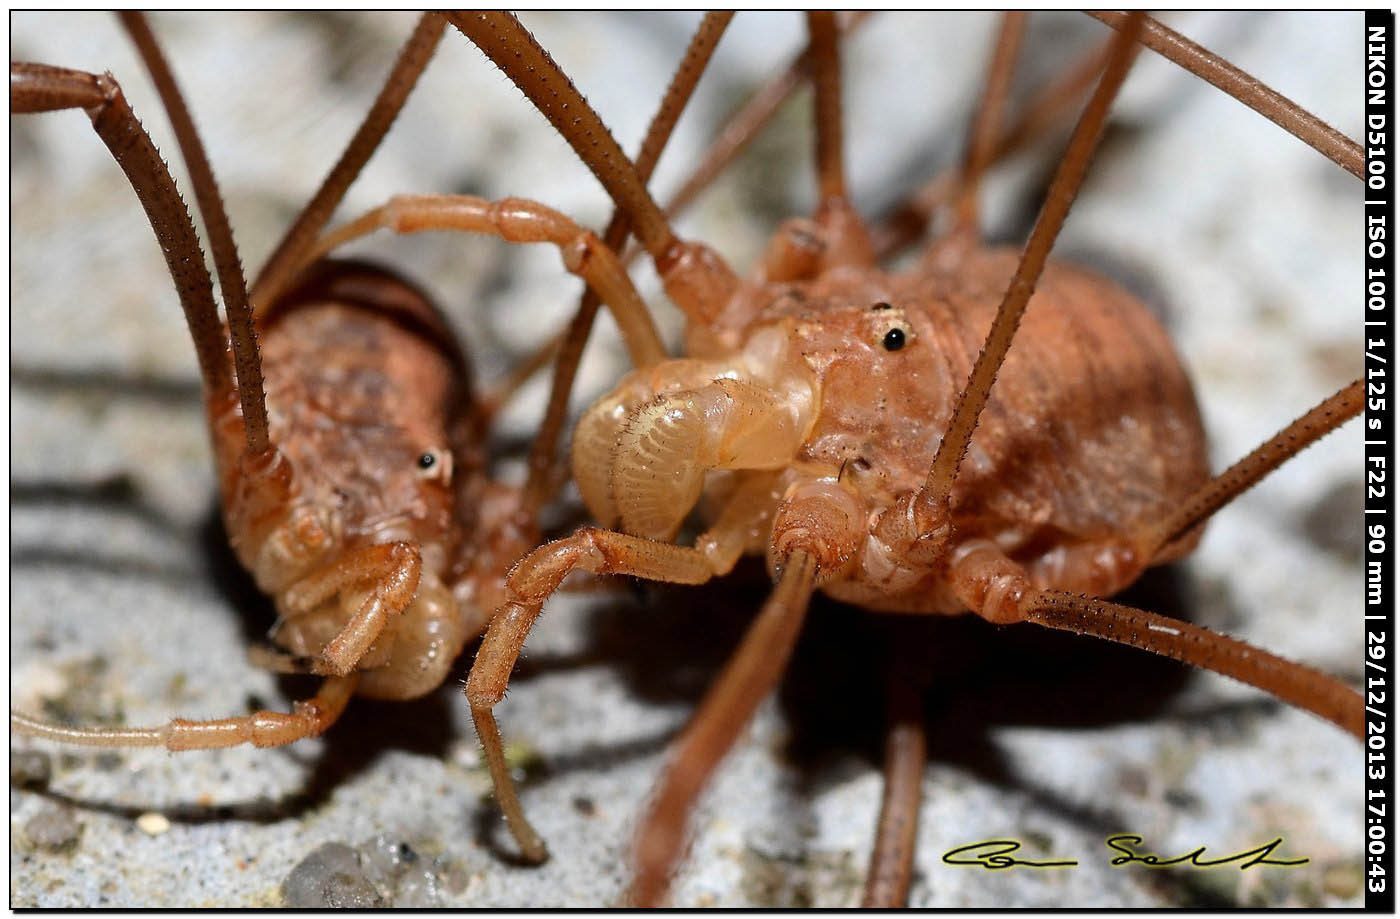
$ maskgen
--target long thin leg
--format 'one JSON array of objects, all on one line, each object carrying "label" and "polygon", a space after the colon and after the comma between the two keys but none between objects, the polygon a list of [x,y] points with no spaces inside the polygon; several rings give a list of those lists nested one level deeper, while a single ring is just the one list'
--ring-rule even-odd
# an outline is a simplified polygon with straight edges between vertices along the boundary
[{"label": "long thin leg", "polygon": [[669,296],[693,321],[705,322],[723,309],[739,284],[734,272],[714,250],[701,244],[679,239],[599,116],[517,19],[505,13],[447,13],[450,22],[479,47],[546,117],[632,221],[636,236],[651,256]]},{"label": "long thin leg", "polygon": [[40,64],[11,62],[10,100],[12,113],[32,113],[74,108],[85,108],[99,137],[107,146],[139,198],[163,252],[193,340],[202,379],[210,397],[233,392],[231,369],[225,355],[227,345],[213,296],[212,281],[205,264],[193,222],[162,159],[113,78]]},{"label": "long thin leg", "polygon": [[820,207],[827,207],[827,202],[837,199],[844,206],[847,199],[844,161],[839,51],[835,15],[830,11],[814,11],[807,14],[810,37],[810,53],[815,86],[817,175]]},{"label": "long thin leg", "polygon": [[565,139],[608,191],[611,197],[628,212],[637,237],[654,256],[678,243],[658,205],[653,200],[608,129],[549,56],[514,17],[503,13],[447,13],[449,21],[474,42],[525,94]]},{"label": "long thin leg", "polygon": [[1024,569],[988,540],[964,548],[950,567],[949,582],[959,598],[973,611],[997,625],[1028,621],[1054,628],[1092,635],[1155,653],[1253,685],[1283,701],[1323,717],[1360,738],[1363,730],[1364,703],[1359,693],[1333,677],[1229,637],[1181,620],[1082,595],[1033,589]]},{"label": "long thin leg", "polygon": [[978,420],[1052,246],[1086,172],[1113,99],[1126,76],[1135,53],[1136,29],[1129,28],[1120,33],[1105,71],[1074,132],[1016,270],[938,450],[925,484],[925,499],[935,506],[944,506]]},{"label": "long thin leg", "polygon": [[1095,636],[1148,651],[1212,671],[1256,687],[1285,702],[1329,720],[1360,739],[1364,731],[1364,701],[1359,693],[1338,679],[1226,636],[1180,620],[1101,600],[1065,593],[1045,591],[1029,594],[1020,602],[1026,620],[1057,629]]},{"label": "long thin leg", "polygon": [[645,367],[665,359],[665,350],[648,310],[616,255],[597,238],[561,213],[526,199],[508,198],[493,202],[473,196],[438,195],[434,196],[399,196],[323,236],[307,254],[308,262],[321,257],[346,242],[382,228],[399,233],[450,230],[490,234],[512,243],[549,242],[559,247],[567,270],[580,276],[597,291],[613,312],[635,366]]},{"label": "long thin leg", "polygon": [[[674,217],[690,205],[701,192],[711,184],[758,135],[802,83],[810,70],[811,47],[807,47],[780,72],[770,79],[752,96],[730,115],[690,176],[664,206],[663,211],[669,217]],[[870,10],[847,14],[839,24],[840,37],[846,38],[869,19]]]},{"label": "long thin leg", "polygon": [[264,453],[270,445],[261,363],[239,254],[212,168],[178,84],[143,14],[125,11],[120,17],[153,79],[171,122],[193,184],[195,198],[204,221],[218,278],[234,349],[234,356],[247,450],[255,454]]},{"label": "long thin leg", "polygon": [[[1019,151],[1060,123],[1063,112],[1081,97],[1102,71],[1111,40],[1076,61],[1031,100],[1013,124],[998,135],[988,165]],[[880,221],[872,230],[873,245],[878,259],[885,260],[924,236],[935,214],[957,192],[960,167],[951,167],[935,175]]]},{"label": "long thin leg", "polygon": [[340,717],[353,693],[358,675],[326,679],[312,699],[295,703],[292,714],[262,710],[247,715],[221,719],[198,720],[174,719],[163,726],[152,728],[78,728],[48,723],[11,711],[10,720],[12,734],[35,737],[70,744],[103,747],[164,747],[171,751],[223,748],[249,743],[259,747],[280,746],[323,733]]},{"label": "long thin leg", "polygon": [[816,563],[800,550],[791,556],[775,589],[670,754],[669,762],[640,826],[635,847],[635,873],[627,894],[627,904],[644,908],[662,903],[685,842],[686,820],[706,781],[782,674],[804,621],[816,575]]},{"label": "long thin leg", "polygon": [[960,189],[956,206],[955,230],[976,237],[978,229],[977,191],[981,175],[991,160],[1002,119],[1002,113],[1010,87],[1012,72],[1025,30],[1028,12],[1007,12],[1002,14],[1002,23],[989,67],[985,86],[970,131],[960,177]]},{"label": "long thin leg", "polygon": [[701,584],[715,574],[704,554],[694,549],[661,543],[604,530],[586,528],[539,549],[522,559],[508,578],[508,587],[515,599],[493,615],[467,681],[466,693],[494,786],[497,800],[523,856],[536,863],[547,859],[547,848],[525,815],[506,764],[500,733],[492,709],[504,696],[510,674],[545,599],[571,571],[580,569],[596,573],[623,574],[674,583]]},{"label": "long thin leg", "polygon": [[862,908],[901,908],[906,907],[912,876],[926,756],[926,742],[922,696],[907,667],[900,667],[898,659],[910,652],[905,645],[896,645],[892,650],[897,660],[888,673],[888,723],[883,762],[884,786],[874,845],[866,878],[862,902]]},{"label": "long thin leg", "polygon": [[888,546],[895,546],[910,559],[923,557],[932,561],[946,541],[926,538],[948,527],[949,496],[978,421],[1055,240],[1089,164],[1111,104],[1136,53],[1136,28],[1127,28],[1115,37],[1105,70],[1077,124],[1007,290],[999,306],[982,349],[957,402],[922,489],[904,496],[878,523],[875,536]]},{"label": "long thin leg", "polygon": [[1179,504],[1173,513],[1140,532],[1135,539],[1143,558],[1156,560],[1168,557],[1173,543],[1285,462],[1360,412],[1363,406],[1363,383],[1359,378],[1310,410],[1224,472],[1205,483],[1195,493]]},{"label": "long thin leg", "polygon": [[[566,418],[569,397],[585,345],[601,302],[593,287],[586,287],[557,353],[549,400],[528,459],[528,476],[521,500],[523,513],[532,515],[538,512],[553,487],[558,443]],[[684,110],[719,41],[732,19],[733,12],[706,13],[693,36],[648,128],[635,162],[636,173],[642,184],[648,182],[680,116]],[[616,207],[601,240],[612,252],[621,252],[631,230],[630,218],[622,208]]]},{"label": "long thin leg", "polygon": [[[1142,44],[1227,93],[1294,135],[1358,178],[1364,179],[1364,156],[1360,145],[1277,92],[1232,65],[1222,58],[1148,16],[1144,23],[1140,40]],[[1090,12],[1092,16],[1120,31],[1125,28],[1127,14],[1110,12]]]},{"label": "long thin leg", "polygon": [[254,283],[252,296],[255,312],[260,315],[291,279],[297,266],[304,263],[304,250],[311,244],[389,129],[432,57],[446,27],[446,22],[437,13],[424,13],[401,51],[382,89],[342,155],[274,250]]},{"label": "long thin leg", "polygon": [[815,90],[816,157],[818,185],[818,205],[814,218],[822,230],[825,245],[820,255],[818,271],[843,266],[865,268],[874,267],[874,258],[865,224],[848,199],[844,160],[839,37],[834,14],[828,10],[807,13],[810,38],[810,62]]},{"label": "long thin leg", "polygon": [[504,697],[512,671],[529,632],[542,609],[545,600],[571,571],[582,570],[603,574],[621,574],[672,583],[699,584],[731,570],[746,547],[748,534],[766,529],[763,525],[771,516],[771,506],[756,499],[772,480],[758,475],[739,488],[714,525],[697,539],[696,548],[678,546],[596,528],[585,528],[530,553],[513,568],[506,584],[513,599],[493,616],[467,680],[466,693],[492,778],[497,800],[522,853],[533,862],[547,858],[546,846],[527,820],[505,762],[503,745],[492,708]]}]

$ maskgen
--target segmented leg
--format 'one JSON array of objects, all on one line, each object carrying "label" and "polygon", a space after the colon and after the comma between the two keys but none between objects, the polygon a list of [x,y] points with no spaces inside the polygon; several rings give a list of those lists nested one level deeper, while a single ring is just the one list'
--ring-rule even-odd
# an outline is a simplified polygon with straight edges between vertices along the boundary
[{"label": "segmented leg", "polygon": [[972,124],[959,178],[960,189],[956,204],[955,231],[976,236],[978,228],[977,191],[982,173],[991,161],[1002,118],[1002,112],[1010,86],[1013,69],[1029,14],[1023,11],[1003,13],[1001,26],[977,111]]},{"label": "segmented leg", "polygon": [[[1020,151],[1062,122],[1065,111],[1082,96],[1102,71],[1111,40],[1080,58],[1031,99],[1014,123],[998,134],[988,165]],[[954,197],[958,190],[962,169],[958,167],[950,167],[937,174],[917,189],[908,199],[885,216],[872,229],[872,242],[879,260],[884,261],[924,236],[939,209]]]},{"label": "segmented leg", "polygon": [[[680,189],[670,198],[663,210],[668,217],[673,217],[689,206],[700,193],[714,181],[758,135],[779,109],[803,83],[810,69],[811,50],[809,46],[750,97],[728,117],[716,138]],[[871,11],[845,13],[838,25],[840,36],[845,39],[870,18]]]},{"label": "segmented leg", "polygon": [[819,204],[814,219],[822,227],[825,246],[818,255],[820,269],[832,269],[843,266],[868,268],[874,266],[874,257],[864,222],[849,203],[845,173],[841,101],[840,54],[835,17],[831,11],[808,12],[809,54],[815,89],[816,154]]},{"label": "segmented leg", "polygon": [[138,12],[121,13],[121,20],[137,48],[156,87],[175,131],[177,142],[191,178],[196,202],[206,227],[234,349],[238,386],[249,452],[265,452],[270,447],[261,365],[240,258],[213,171],[178,84],[143,15]]},{"label": "segmented leg", "polygon": [[[584,291],[557,354],[549,399],[528,459],[529,474],[523,490],[522,505],[527,513],[537,513],[547,497],[555,479],[555,464],[559,438],[565,422],[569,398],[584,348],[602,300],[590,285]],[[733,14],[712,12],[706,14],[691,40],[648,128],[635,162],[637,176],[644,185],[649,180],[653,170]],[[630,216],[620,207],[616,206],[602,237],[604,246],[619,254],[631,233]]]},{"label": "segmented leg", "polygon": [[888,725],[884,749],[882,801],[861,905],[865,908],[901,908],[907,905],[912,875],[927,750],[921,694],[904,669],[896,666],[891,668],[888,684]]},{"label": "segmented leg", "polygon": [[521,559],[506,582],[515,599],[493,616],[467,681],[466,693],[496,792],[511,831],[526,858],[538,862],[548,857],[545,845],[524,814],[505,761],[503,745],[492,709],[504,696],[509,677],[526,638],[546,599],[570,571],[583,570],[601,574],[621,574],[674,583],[702,584],[716,574],[700,551],[593,528],[587,528],[547,545]]},{"label": "segmented leg", "polygon": [[1090,635],[1133,646],[1230,677],[1256,687],[1285,702],[1323,717],[1361,739],[1364,732],[1364,702],[1360,693],[1335,678],[1224,635],[1185,622],[1114,603],[1071,594],[1047,591],[1029,594],[1020,601],[1025,619],[1048,627]]},{"label": "segmented leg", "polygon": [[[1364,156],[1360,145],[1277,92],[1232,65],[1228,62],[1150,17],[1145,17],[1140,39],[1142,44],[1227,93],[1288,131],[1358,178],[1364,179]],[[1121,13],[1094,11],[1091,15],[1121,32],[1127,27],[1128,15]]]},{"label": "segmented leg", "polygon": [[232,392],[233,388],[224,335],[213,296],[213,287],[191,218],[162,159],[112,77],[32,63],[12,62],[10,92],[12,113],[35,113],[82,107],[87,112],[96,131],[126,175],[141,202],[163,252],[193,339],[202,379],[209,394]]},{"label": "segmented leg", "polygon": [[567,77],[514,16],[500,12],[447,13],[449,21],[485,53],[518,86],[576,152],[621,207],[628,213],[637,237],[654,256],[660,256],[679,242],[622,150],[604,124]]},{"label": "segmented leg", "polygon": [[173,719],[164,726],[153,728],[78,728],[48,723],[11,711],[10,721],[12,733],[72,744],[103,747],[164,747],[171,751],[224,748],[249,743],[259,747],[279,746],[322,734],[341,716],[353,692],[358,676],[351,676],[326,679],[313,699],[295,703],[292,713],[261,710],[247,715],[220,719],[197,720]]},{"label": "segmented leg", "polygon": [[845,175],[840,88],[839,53],[835,15],[830,11],[814,11],[806,14],[810,37],[809,52],[815,85],[816,125],[816,150],[819,202],[823,208],[830,199],[847,200]]},{"label": "segmented leg", "polygon": [[628,889],[627,904],[646,907],[659,905],[669,887],[671,875],[684,847],[686,820],[710,775],[783,673],[805,617],[816,578],[816,564],[808,554],[799,550],[788,559],[776,588],[745,635],[739,647],[705,697],[685,731],[672,748],[668,764],[640,826],[635,847],[635,875]]},{"label": "segmented leg", "polygon": [[553,125],[617,203],[628,214],[637,238],[651,256],[671,300],[695,322],[704,324],[719,314],[739,285],[733,270],[711,247],[677,238],[663,213],[601,119],[548,54],[514,17],[501,12],[447,13],[450,22],[483,51]]},{"label": "segmented leg", "polygon": [[325,645],[313,667],[313,672],[325,675],[344,676],[352,672],[391,619],[403,613],[415,596],[421,575],[421,556],[417,547],[404,541],[388,544],[368,546],[345,555],[332,565],[301,580],[288,589],[284,602],[290,612],[308,612],[331,597],[353,588],[370,588],[370,593],[339,633]]},{"label": "segmented leg", "polygon": [[1219,475],[1202,485],[1197,492],[1179,504],[1177,511],[1139,532],[1136,541],[1144,558],[1155,559],[1170,557],[1173,544],[1239,495],[1250,488],[1283,463],[1360,412],[1363,407],[1363,381],[1358,379],[1323,401]]},{"label": "segmented leg", "polygon": [[1360,693],[1333,677],[1216,632],[1179,620],[1087,596],[1033,589],[1024,569],[1006,556],[989,541],[962,555],[950,568],[950,582],[957,595],[973,611],[999,625],[1027,621],[1058,629],[1091,635],[1156,653],[1252,685],[1294,706],[1315,713],[1361,738],[1363,729],[1364,703]]},{"label": "segmented leg", "polygon": [[699,584],[729,572],[747,547],[749,534],[760,530],[771,515],[771,503],[755,500],[769,484],[769,478],[760,475],[738,489],[714,526],[698,538],[695,549],[588,527],[533,551],[517,564],[506,581],[513,599],[493,616],[466,683],[466,693],[492,778],[498,802],[521,851],[529,860],[542,861],[548,856],[545,845],[526,818],[504,758],[504,748],[492,708],[504,697],[511,673],[526,638],[547,599],[571,571],[582,570],[600,574],[619,574],[672,583]]},{"label": "segmented leg", "polygon": [[1129,69],[1137,50],[1135,42],[1138,30],[1134,25],[1118,34],[1107,67],[1073,133],[1007,291],[997,311],[986,340],[953,413],[926,480],[925,499],[935,507],[944,508],[974,430],[1054,242],[1088,168],[1110,106]]},{"label": "segmented leg", "polygon": [[494,202],[472,196],[435,195],[431,196],[399,196],[323,236],[305,257],[309,263],[351,240],[383,228],[398,233],[450,230],[490,234],[512,243],[549,242],[559,247],[567,270],[582,277],[612,309],[634,364],[642,368],[666,358],[665,350],[649,312],[616,255],[599,238],[559,212],[527,199],[507,198]]},{"label": "segmented leg", "polygon": [[438,13],[424,13],[401,51],[384,85],[346,149],[277,246],[256,279],[251,297],[256,313],[260,315],[275,299],[294,275],[296,267],[304,263],[303,252],[312,242],[391,126],[432,57],[447,25]]}]

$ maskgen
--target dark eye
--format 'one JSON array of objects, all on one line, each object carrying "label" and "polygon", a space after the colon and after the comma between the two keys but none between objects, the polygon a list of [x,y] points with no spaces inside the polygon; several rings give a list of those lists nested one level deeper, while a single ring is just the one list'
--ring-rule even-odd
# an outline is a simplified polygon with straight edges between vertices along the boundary
[{"label": "dark eye", "polygon": [[440,447],[423,451],[416,460],[417,474],[420,479],[441,481],[445,483],[451,480],[453,466],[451,453]]},{"label": "dark eye", "polygon": [[896,327],[888,330],[883,337],[882,342],[883,347],[888,351],[897,351],[903,348],[906,343],[906,336],[903,329]]}]

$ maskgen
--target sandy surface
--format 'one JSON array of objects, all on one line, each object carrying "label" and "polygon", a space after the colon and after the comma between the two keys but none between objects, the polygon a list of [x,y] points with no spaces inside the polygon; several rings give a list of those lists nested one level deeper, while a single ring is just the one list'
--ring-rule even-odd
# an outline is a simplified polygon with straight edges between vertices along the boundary
[{"label": "sandy surface", "polygon": [[[814,609],[789,678],[724,765],[693,819],[694,846],[675,888],[681,905],[847,905],[857,902],[877,804],[881,669],[888,628],[929,647],[931,745],[913,903],[942,906],[1359,905],[1362,887],[1360,747],[1337,729],[1230,682],[1085,641],[960,621],[897,622],[826,604]],[[357,848],[362,874],[335,889],[344,902],[481,906],[606,905],[621,889],[630,832],[668,744],[734,644],[764,591],[762,573],[705,591],[653,589],[561,596],[550,603],[499,715],[525,777],[524,802],[555,854],[541,869],[513,864],[457,684],[414,704],[356,703],[328,737],[273,751],[91,753],[14,740],[11,751],[44,750],[52,772],[45,790],[11,789],[12,906],[278,906],[292,870],[328,842]],[[142,724],[284,706],[309,687],[255,670],[244,654],[272,620],[228,553],[217,523],[193,357],[172,291],[135,201],[79,114],[12,119],[12,701],[91,722]],[[1360,371],[1360,184],[1259,118],[1145,54],[1060,251],[1119,275],[1164,312],[1197,383],[1219,469]],[[349,135],[412,20],[402,15],[156,18],[208,142],[247,265],[257,265]],[[1192,619],[1357,682],[1361,676],[1359,426],[1353,423],[1218,516],[1193,559],[1155,577],[1128,601]],[[607,199],[512,87],[453,34],[352,199],[356,211],[399,191],[529,195],[600,226]],[[985,18],[888,17],[878,18],[849,50],[850,167],[857,204],[872,214],[955,154],[991,24]],[[482,379],[492,380],[568,311],[578,288],[550,251],[445,236],[368,242],[358,250],[406,267],[458,318]],[[1356,137],[1360,129],[1360,16],[1187,18],[1181,26]],[[534,16],[526,19],[632,150],[692,19]],[[684,227],[747,266],[779,217],[811,208],[805,108],[799,105]],[[718,120],[800,39],[796,17],[740,17],[655,183],[669,190]],[[12,56],[116,73],[169,158],[175,145],[125,41],[106,17],[13,14]],[[1309,857],[1304,867],[1158,871],[1110,867],[1105,836],[1134,831],[1161,853],[1242,851],[1284,836],[1278,855]],[[1001,172],[987,197],[993,236],[1020,235],[1046,159],[1032,156]],[[1074,869],[991,872],[941,863],[947,849],[986,838],[1019,838],[1030,858],[1075,858]],[[1052,17],[1035,23],[1032,70],[1046,71],[1100,26]],[[576,403],[608,386],[622,364],[614,333],[599,333]],[[502,458],[532,430],[542,394],[532,387],[500,427]]]}]

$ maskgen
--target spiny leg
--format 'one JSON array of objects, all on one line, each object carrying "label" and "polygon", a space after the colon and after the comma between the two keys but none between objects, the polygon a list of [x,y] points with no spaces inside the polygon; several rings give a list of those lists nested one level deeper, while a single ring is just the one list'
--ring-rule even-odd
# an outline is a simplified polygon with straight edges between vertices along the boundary
[{"label": "spiny leg", "polygon": [[635,872],[626,897],[627,905],[645,907],[660,905],[669,886],[671,875],[684,847],[687,817],[710,775],[781,676],[803,623],[817,575],[816,562],[801,549],[787,559],[776,588],[745,635],[739,647],[705,697],[689,725],[670,751],[669,762],[640,826],[635,847]]},{"label": "spiny leg", "polygon": [[1025,620],[1056,629],[1091,635],[1146,650],[1229,677],[1258,688],[1287,703],[1320,716],[1361,739],[1364,731],[1364,703],[1361,694],[1336,678],[1229,637],[1183,621],[1110,602],[1067,593],[1044,591],[1029,594],[1020,601]]},{"label": "spiny leg", "polygon": [[386,134],[432,57],[446,27],[446,22],[437,13],[424,13],[401,51],[379,94],[343,153],[272,253],[255,280],[251,297],[256,313],[260,315],[292,279],[298,266],[304,263],[304,254]]},{"label": "spiny leg", "polygon": [[1281,465],[1361,411],[1364,397],[1362,380],[1358,379],[1323,401],[1219,475],[1208,481],[1184,501],[1179,503],[1176,510],[1159,521],[1140,529],[1135,540],[1142,558],[1155,561],[1171,558],[1173,545],[1220,509]]},{"label": "spiny leg", "polygon": [[510,674],[545,600],[570,571],[582,570],[600,574],[621,574],[672,583],[699,584],[709,580],[715,573],[704,554],[694,549],[662,543],[595,528],[587,528],[535,550],[516,565],[506,583],[514,599],[493,616],[467,680],[466,692],[479,738],[483,746],[499,805],[525,858],[538,863],[548,857],[545,845],[524,814],[506,764],[500,733],[492,709],[504,696]]},{"label": "spiny leg", "polygon": [[322,734],[342,715],[352,695],[358,675],[326,679],[312,699],[295,703],[292,713],[263,710],[231,718],[199,720],[175,719],[158,728],[79,728],[53,724],[12,712],[10,717],[11,733],[70,744],[103,747],[164,747],[171,751],[224,748],[249,743],[259,747],[279,746]]},{"label": "spiny leg", "polygon": [[235,241],[210,163],[178,84],[144,16],[138,12],[120,13],[121,21],[135,44],[153,80],[172,124],[182,156],[193,183],[195,198],[205,224],[224,302],[233,347],[239,397],[244,421],[247,450],[255,454],[266,452],[270,447],[261,365],[241,263]]},{"label": "spiny leg", "polygon": [[[1093,635],[1156,653],[1251,684],[1288,703],[1315,713],[1361,738],[1364,704],[1360,694],[1335,678],[1234,639],[1179,620],[1085,596],[1061,592],[1032,590],[1023,569],[988,542],[971,551],[961,551],[949,577],[960,598],[975,612],[999,624],[1028,620],[1053,628]],[[1208,481],[1162,520],[1140,527],[1132,540],[1139,559],[1150,562],[1173,558],[1172,547],[1219,509],[1286,461],[1361,411],[1363,399],[1362,383],[1359,379],[1313,408],[1220,475]]]},{"label": "spiny leg", "polygon": [[145,130],[131,110],[114,78],[34,63],[12,62],[10,90],[11,113],[35,113],[82,107],[87,111],[96,131],[125,174],[142,204],[163,253],[189,327],[206,392],[212,395],[233,391],[232,373],[225,355],[226,344],[213,296],[213,288],[192,221],[169,172]]},{"label": "spiny leg", "polygon": [[[35,113],[82,107],[137,194],[163,252],[191,334],[207,399],[220,406],[216,423],[237,425],[246,446],[240,459],[245,486],[266,504],[285,501],[290,472],[285,459],[269,441],[256,342],[249,322],[231,336],[237,387],[226,354],[228,346],[213,297],[213,286],[192,221],[170,173],[140,122],[133,114],[117,82],[110,77],[38,64],[17,62],[11,64],[11,110],[16,113]],[[173,92],[172,113],[184,108],[171,80],[164,90]],[[211,173],[203,183],[218,201]],[[237,255],[231,249],[224,254],[236,267]],[[232,407],[241,401],[244,414],[234,414]]]},{"label": "spiny leg", "polygon": [[[143,127],[132,112],[118,84],[111,77],[37,64],[11,63],[11,110],[19,114],[83,108],[135,191],[164,254],[193,341],[207,400],[229,407],[241,398],[244,411],[240,416],[228,409],[217,412],[217,424],[237,424],[245,443],[239,487],[247,499],[240,510],[253,517],[265,516],[283,505],[290,485],[290,468],[284,456],[269,443],[256,342],[246,315],[243,332],[232,334],[234,361],[231,369],[226,352],[230,341],[224,334],[213,297],[213,287],[193,223],[169,171]],[[204,157],[175,84],[148,33],[143,36],[139,20],[133,33],[159,84],[166,104],[197,161]],[[232,267],[226,290],[237,290],[243,284],[231,236],[219,244],[221,262]],[[210,216],[221,213],[216,186],[205,160],[203,167],[191,166],[204,193],[210,196]],[[11,716],[39,724],[26,716]]]},{"label": "spiny leg", "polygon": [[1135,30],[1127,29],[1119,36],[1104,75],[1079,120],[1009,286],[937,452],[925,484],[929,497],[938,505],[945,504],[974,429],[1055,240],[1088,167],[1112,101],[1122,83],[1135,54]]},{"label": "spiny leg", "polygon": [[875,535],[887,545],[898,547],[910,557],[939,551],[942,541],[925,538],[948,526],[949,496],[978,421],[1055,240],[1088,167],[1112,101],[1136,53],[1136,28],[1128,28],[1116,36],[1107,66],[1075,129],[1007,290],[999,306],[982,349],[955,406],[923,487],[905,496],[881,518]]},{"label": "spiny leg", "polygon": [[1364,703],[1359,693],[1333,677],[1232,638],[1180,620],[1083,595],[1034,589],[1024,569],[987,540],[958,553],[958,559],[950,566],[949,581],[958,596],[975,613],[999,625],[1027,621],[1062,630],[1092,635],[1155,653],[1253,685],[1283,701],[1323,717],[1361,738]]},{"label": "spiny leg", "polygon": [[771,514],[771,506],[760,498],[772,487],[770,477],[755,476],[735,492],[713,526],[698,537],[694,549],[595,528],[584,528],[565,538],[536,549],[518,563],[508,577],[507,586],[514,600],[494,614],[468,677],[466,692],[498,800],[514,838],[527,858],[540,862],[548,856],[543,842],[527,820],[505,762],[503,745],[492,709],[504,697],[512,669],[546,599],[572,570],[582,570],[602,574],[622,574],[670,583],[699,584],[731,570],[746,547],[748,534],[763,529]]},{"label": "spiny leg", "polygon": [[237,385],[237,401],[242,413],[233,412],[233,394],[206,385],[208,398],[225,403],[211,410],[212,424],[240,429],[244,446],[239,461],[240,476],[236,498],[227,506],[230,517],[273,519],[281,512],[291,492],[291,465],[270,438],[260,352],[237,247],[212,168],[179,85],[143,14],[125,13],[120,17],[153,79],[173,127],[181,152],[193,182],[197,202],[205,223],[223,295]]},{"label": "spiny leg", "polygon": [[477,45],[519,87],[579,155],[617,203],[629,213],[637,237],[655,255],[678,243],[666,220],[605,125],[544,50],[514,17],[503,13],[447,13],[449,21]]},{"label": "spiny leg", "polygon": [[[1360,145],[1282,95],[1218,56],[1150,17],[1145,17],[1139,42],[1235,98],[1294,135],[1358,178],[1364,179],[1364,156]],[[1110,12],[1090,12],[1092,16],[1120,31],[1125,29],[1128,19],[1127,14]]]}]

